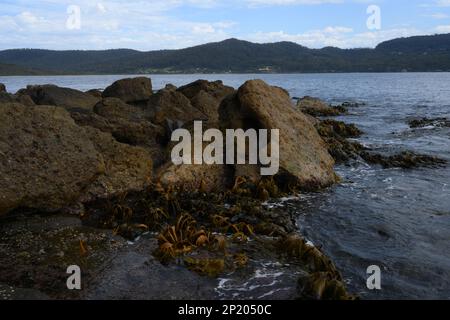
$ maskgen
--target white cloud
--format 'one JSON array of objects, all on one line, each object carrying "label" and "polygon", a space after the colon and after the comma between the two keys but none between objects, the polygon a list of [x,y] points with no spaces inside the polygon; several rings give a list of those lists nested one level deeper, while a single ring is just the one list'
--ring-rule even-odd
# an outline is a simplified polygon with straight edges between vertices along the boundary
[{"label": "white cloud", "polygon": [[440,25],[442,26],[437,26],[436,28],[436,32],[441,33],[450,33],[450,25]]},{"label": "white cloud", "polygon": [[364,32],[360,33],[354,32],[351,28],[335,26],[336,27],[329,27],[319,30],[313,30],[297,34],[289,34],[282,31],[276,32],[270,32],[266,33],[260,32],[254,34],[248,35],[247,39],[253,41],[261,43],[283,41],[289,41],[313,48],[320,48],[328,46],[332,46],[342,48],[351,48],[358,47],[363,48],[374,47],[378,44],[384,41],[399,37],[403,37],[422,34],[420,31],[413,28],[407,28],[389,29],[371,32]]}]

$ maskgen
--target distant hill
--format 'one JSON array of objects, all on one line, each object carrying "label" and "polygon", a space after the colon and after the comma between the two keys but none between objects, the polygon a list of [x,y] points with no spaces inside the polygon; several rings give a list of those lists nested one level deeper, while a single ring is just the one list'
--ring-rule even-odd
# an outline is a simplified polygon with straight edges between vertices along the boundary
[{"label": "distant hill", "polygon": [[144,52],[126,49],[98,51],[59,51],[28,49],[19,49],[0,51],[0,63],[16,65],[18,68],[47,70],[52,73],[75,74],[128,74],[151,73],[268,73],[347,72],[450,71],[450,34],[425,36],[396,39],[382,43],[374,49],[342,49],[331,47],[320,49],[312,49],[290,42],[259,44],[233,39],[177,50],[167,50]]},{"label": "distant hill", "polygon": [[39,75],[50,74],[51,72],[44,71],[33,69],[28,68],[10,64],[4,64],[0,63],[0,75],[7,76],[12,76],[33,75]]}]

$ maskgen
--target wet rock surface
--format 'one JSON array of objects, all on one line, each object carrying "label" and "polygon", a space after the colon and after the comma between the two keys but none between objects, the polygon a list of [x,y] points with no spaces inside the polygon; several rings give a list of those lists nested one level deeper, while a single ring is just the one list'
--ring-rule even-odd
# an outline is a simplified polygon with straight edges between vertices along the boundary
[{"label": "wet rock surface", "polygon": [[[300,110],[315,109],[305,114],[293,105],[285,89],[270,86],[259,80],[249,81],[236,91],[220,82],[198,81],[180,88],[168,87],[153,94],[150,78],[118,80],[103,92],[92,90],[86,93],[54,86],[32,86],[9,98],[31,102],[28,106],[8,102],[0,104],[0,173],[0,213],[14,212],[0,219],[0,256],[4,262],[0,268],[0,293],[7,298],[22,297],[76,299],[170,299],[251,298],[354,299],[347,293],[340,273],[327,257],[298,234],[294,212],[287,206],[271,205],[269,201],[291,194],[296,190],[318,191],[337,182],[333,159],[344,161],[364,156],[365,148],[351,140],[363,134],[355,125],[312,117],[345,113],[345,108],[332,108],[308,97],[309,107],[301,106]],[[280,129],[280,173],[273,178],[261,177],[259,165],[188,165],[174,166],[167,157],[173,144],[169,142],[172,131],[182,127],[191,131],[194,120],[204,120],[207,128],[228,129]],[[80,292],[69,292],[66,287],[66,267],[73,264],[82,266],[85,289]],[[409,160],[390,159],[385,161],[403,164]],[[241,287],[250,286],[244,295]],[[422,165],[427,159],[417,158]],[[291,285],[299,279],[299,286]],[[380,157],[373,162],[381,163]]]},{"label": "wet rock surface", "polygon": [[353,124],[347,124],[343,122],[327,119],[325,120],[318,120],[315,125],[319,133],[327,144],[329,153],[331,154],[337,163],[347,163],[352,160],[362,159],[370,164],[383,166],[385,168],[399,168],[410,169],[424,167],[441,167],[446,166],[447,161],[438,157],[420,154],[409,151],[405,151],[395,154],[382,154],[365,146],[354,140],[364,134],[362,131]]},{"label": "wet rock surface", "polygon": [[297,103],[297,107],[304,113],[308,114],[315,117],[330,117],[342,115],[348,113],[346,108],[350,105],[345,106],[347,107],[341,106],[331,106],[327,104],[321,100],[317,98],[306,96],[305,98],[299,99]]},{"label": "wet rock surface", "polygon": [[361,151],[365,149],[359,142],[349,140],[349,138],[356,138],[364,134],[355,125],[333,120],[317,120],[315,127],[328,146],[328,150],[337,163],[345,163],[353,159],[357,159]]},{"label": "wet rock surface", "polygon": [[416,128],[435,127],[450,127],[450,120],[447,118],[423,118],[419,119],[415,119],[408,122],[409,126],[414,129]]},{"label": "wet rock surface", "polygon": [[447,161],[434,156],[424,155],[413,153],[415,152],[406,151],[393,155],[383,155],[368,151],[366,152],[362,152],[361,155],[363,159],[372,164],[382,165],[385,168],[406,168],[406,169],[422,167],[443,167],[447,165]]},{"label": "wet rock surface", "polygon": [[113,260],[120,247],[126,246],[126,241],[120,237],[113,236],[111,232],[99,230],[83,226],[79,218],[72,216],[18,213],[11,216],[1,218],[0,223],[0,257],[2,262],[0,266],[0,287],[6,288],[6,293],[0,294],[7,299],[81,299],[80,291],[72,291],[67,289],[67,268],[72,265],[79,265],[82,271],[83,284],[87,286],[108,263]]}]

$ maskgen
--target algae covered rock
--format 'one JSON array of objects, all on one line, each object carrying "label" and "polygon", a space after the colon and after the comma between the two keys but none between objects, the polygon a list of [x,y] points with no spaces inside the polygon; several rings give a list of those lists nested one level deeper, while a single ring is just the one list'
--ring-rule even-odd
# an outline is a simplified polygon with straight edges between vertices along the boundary
[{"label": "algae covered rock", "polygon": [[343,107],[332,107],[321,100],[317,98],[307,96],[297,101],[297,106],[302,112],[306,113],[315,117],[325,116],[337,116],[345,113],[348,111]]}]

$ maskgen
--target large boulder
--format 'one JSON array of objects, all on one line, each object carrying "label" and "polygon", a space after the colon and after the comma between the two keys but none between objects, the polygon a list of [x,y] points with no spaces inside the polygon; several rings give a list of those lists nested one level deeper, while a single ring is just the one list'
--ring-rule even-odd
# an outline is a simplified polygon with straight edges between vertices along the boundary
[{"label": "large boulder", "polygon": [[144,111],[137,107],[128,104],[117,98],[105,98],[94,107],[94,112],[73,112],[72,115],[78,125],[83,126],[90,126],[110,134],[119,142],[135,146],[145,147],[151,153],[155,165],[159,165],[164,160],[164,156],[161,145],[166,140],[166,133],[164,128],[151,122],[147,119]]},{"label": "large boulder", "polygon": [[98,89],[92,89],[85,92],[90,95],[99,99],[102,99],[103,94],[101,93],[103,92]]},{"label": "large boulder", "polygon": [[35,105],[34,101],[28,95],[24,94],[18,94],[14,95],[7,92],[0,92],[0,103],[19,103],[24,105],[29,106]]},{"label": "large boulder", "polygon": [[35,104],[40,105],[49,105],[62,107],[68,110],[78,109],[91,110],[97,104],[100,99],[86,93],[73,89],[60,87],[53,85],[37,85],[35,86],[29,86],[25,89],[20,90],[16,95],[20,96],[27,95],[32,99]]},{"label": "large boulder", "polygon": [[211,82],[204,80],[199,80],[185,86],[179,88],[178,91],[184,94],[188,98],[189,98],[193,106],[205,114],[208,118],[209,122],[218,122],[219,118],[219,114],[218,110],[220,105],[224,98],[234,93],[235,92],[234,88],[223,85],[222,81]]},{"label": "large boulder", "polygon": [[6,92],[6,86],[2,83],[0,83],[0,93],[5,92]]},{"label": "large boulder", "polygon": [[103,92],[103,97],[113,97],[118,98],[128,103],[136,103],[148,100],[151,96],[153,92],[151,79],[146,77],[138,77],[136,78],[131,78],[119,80],[115,82],[110,86],[106,88]]},{"label": "large boulder", "polygon": [[304,189],[315,189],[328,186],[336,182],[337,177],[333,169],[334,161],[328,152],[326,145],[309,119],[302,113],[295,109],[288,94],[279,88],[270,86],[261,80],[251,80],[240,87],[236,95],[225,100],[221,107],[221,122],[224,129],[239,128],[246,129],[250,128],[263,129],[279,129],[280,172],[275,177],[280,184],[286,186],[290,185]]},{"label": "large boulder", "polygon": [[[156,171],[156,176],[158,181],[165,187],[177,187],[189,192],[194,192],[198,191],[207,192],[221,192],[232,186],[233,180],[233,168],[225,165],[216,164],[212,165],[201,164],[203,165],[194,164],[194,126],[192,122],[186,124],[183,128],[189,131],[191,136],[191,145],[192,147],[190,156],[192,164],[184,164],[178,165],[174,164],[170,161]],[[170,141],[166,151],[169,156],[174,146],[178,143]],[[202,126],[203,132],[213,127],[208,122],[204,122]],[[202,154],[208,143],[203,142]]]},{"label": "large boulder", "polygon": [[86,133],[91,140],[95,148],[101,155],[104,165],[104,170],[103,174],[99,175],[96,180],[91,183],[86,191],[80,199],[81,202],[90,201],[97,198],[104,198],[125,192],[141,190],[151,182],[153,170],[153,163],[151,153],[143,148],[131,146],[117,142],[110,134],[104,133],[94,128],[86,127]]},{"label": "large boulder", "polygon": [[0,90],[0,103],[9,103],[16,102],[15,96],[6,92],[1,92]]},{"label": "large boulder", "polygon": [[168,127],[170,135],[172,130],[182,127],[185,124],[197,120],[206,120],[207,118],[204,113],[193,107],[189,99],[179,92],[172,90],[163,89],[152,96],[145,109],[149,117],[154,123]]},{"label": "large boulder", "polygon": [[139,121],[145,119],[145,112],[141,108],[128,104],[117,98],[105,98],[95,105],[93,111],[97,114],[101,116],[110,120],[120,119],[124,119],[132,121]]},{"label": "large boulder", "polygon": [[152,175],[152,162],[149,153],[143,149],[118,143],[111,135],[89,127],[79,127],[64,108],[49,106],[26,106],[14,104],[0,104],[0,214],[19,208],[31,208],[48,211],[54,211],[81,201],[87,201],[93,198],[110,195],[130,190],[143,188]]}]

